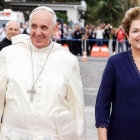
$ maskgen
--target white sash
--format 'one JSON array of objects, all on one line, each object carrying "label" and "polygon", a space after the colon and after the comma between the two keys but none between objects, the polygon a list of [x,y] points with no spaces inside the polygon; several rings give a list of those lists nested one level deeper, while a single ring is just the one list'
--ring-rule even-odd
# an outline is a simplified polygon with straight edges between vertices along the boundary
[{"label": "white sash", "polygon": [[31,116],[27,115],[19,114],[15,112],[11,109],[5,109],[2,121],[2,125],[6,126],[10,128],[14,128],[13,129],[21,131],[26,133],[39,135],[56,135],[57,130],[56,129],[55,121],[53,117],[43,116]]}]

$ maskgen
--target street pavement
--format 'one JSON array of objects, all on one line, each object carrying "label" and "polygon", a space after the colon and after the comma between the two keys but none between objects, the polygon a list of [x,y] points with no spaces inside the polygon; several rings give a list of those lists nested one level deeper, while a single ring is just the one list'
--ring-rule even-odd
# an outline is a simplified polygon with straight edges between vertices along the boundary
[{"label": "street pavement", "polygon": [[[87,140],[97,140],[97,131],[95,127],[95,106],[96,98],[98,90],[101,80],[103,71],[105,66],[108,59],[109,58],[99,57],[87,57],[87,61],[82,61],[82,57],[77,56],[79,57],[78,58],[80,66],[80,71],[83,84],[84,90],[84,96],[85,110],[86,128],[86,132]],[[112,41],[110,41],[109,43],[109,47],[110,57],[112,54]]]},{"label": "street pavement", "polygon": [[[80,71],[83,84],[84,90],[84,94],[85,112],[86,126],[86,130],[87,140],[97,140],[97,131],[95,127],[95,106],[96,98],[98,90],[101,80],[103,71],[107,62],[108,58],[100,57],[87,57],[87,61],[82,61],[82,57],[78,56],[78,58],[80,66]],[[109,43],[109,47],[110,57],[112,54],[112,40],[110,40]],[[126,50],[125,44],[124,46],[124,50]],[[117,50],[119,49],[117,48],[116,48]]]},{"label": "street pavement", "polygon": [[95,109],[95,103],[98,90],[98,89],[101,79],[103,71],[104,68],[108,58],[88,57],[87,58],[88,61],[82,61],[82,57],[78,57],[80,64],[80,68],[81,76],[83,84],[84,90],[84,94],[85,110],[86,128],[86,130],[87,140],[97,140],[97,131],[95,127],[95,117],[94,113]]}]

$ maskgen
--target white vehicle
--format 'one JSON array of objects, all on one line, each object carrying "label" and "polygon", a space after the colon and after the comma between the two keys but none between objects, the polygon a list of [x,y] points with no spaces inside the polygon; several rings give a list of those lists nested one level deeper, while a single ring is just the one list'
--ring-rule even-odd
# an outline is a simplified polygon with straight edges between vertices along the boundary
[{"label": "white vehicle", "polygon": [[25,21],[25,20],[23,12],[15,11],[10,10],[12,9],[5,9],[2,11],[0,11],[0,29],[4,23],[5,24],[10,20],[15,20],[19,22],[19,23],[23,23],[24,25]]}]

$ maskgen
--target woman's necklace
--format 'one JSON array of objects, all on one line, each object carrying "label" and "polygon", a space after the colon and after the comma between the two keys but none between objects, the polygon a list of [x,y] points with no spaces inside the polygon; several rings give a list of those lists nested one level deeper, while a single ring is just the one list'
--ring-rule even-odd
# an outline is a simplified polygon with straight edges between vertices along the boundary
[{"label": "woman's necklace", "polygon": [[38,75],[37,76],[36,80],[34,77],[33,61],[33,55],[31,45],[30,46],[31,57],[32,71],[32,79],[33,81],[32,86],[30,90],[27,90],[27,93],[30,93],[30,102],[33,102],[34,96],[36,93],[36,91],[35,86],[39,78],[42,73],[42,71],[43,71],[47,61],[50,53],[52,49],[54,46],[54,44],[53,44],[48,53],[45,60],[43,65]]}]

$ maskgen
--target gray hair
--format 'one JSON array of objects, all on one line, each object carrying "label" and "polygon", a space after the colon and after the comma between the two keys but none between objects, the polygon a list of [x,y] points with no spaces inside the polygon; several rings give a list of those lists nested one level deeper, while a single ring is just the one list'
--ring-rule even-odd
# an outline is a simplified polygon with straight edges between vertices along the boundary
[{"label": "gray hair", "polygon": [[6,30],[8,28],[10,24],[14,22],[17,23],[19,29],[20,29],[20,25],[18,21],[16,20],[11,20],[7,22],[5,28]]},{"label": "gray hair", "polygon": [[55,13],[51,8],[44,6],[40,6],[36,8],[31,12],[31,13],[29,17],[29,21],[30,21],[34,12],[38,10],[45,10],[51,12],[53,15],[53,19],[54,25],[57,25],[57,20],[56,22],[57,18]]}]

